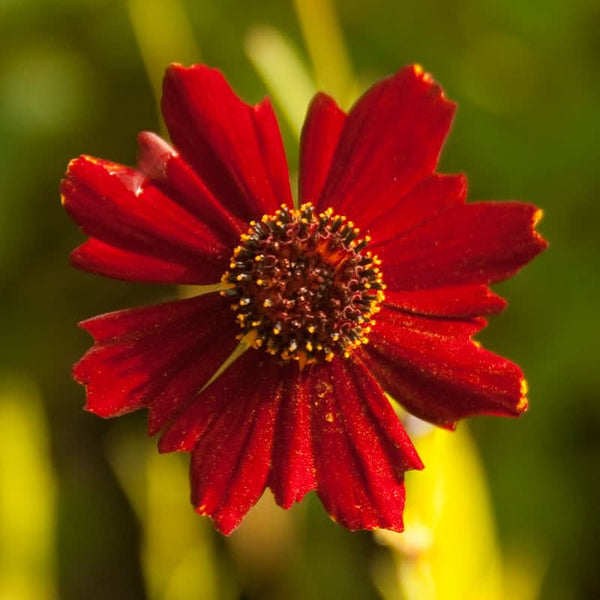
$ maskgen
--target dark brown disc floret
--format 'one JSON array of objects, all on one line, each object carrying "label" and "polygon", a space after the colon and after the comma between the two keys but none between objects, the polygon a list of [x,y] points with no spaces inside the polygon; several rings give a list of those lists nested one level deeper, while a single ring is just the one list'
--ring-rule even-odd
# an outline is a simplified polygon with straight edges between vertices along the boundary
[{"label": "dark brown disc floret", "polygon": [[298,360],[300,368],[321,358],[329,361],[338,353],[348,356],[353,349],[368,342],[374,315],[384,297],[382,275],[378,258],[365,250],[370,237],[359,238],[359,230],[343,216],[334,215],[331,208],[317,215],[312,204],[308,203],[295,210],[284,205],[272,215],[265,215],[259,222],[251,222],[249,231],[240,237],[240,246],[235,248],[228,271],[222,277],[223,290],[221,294],[232,298],[231,307],[242,330],[240,339],[254,348],[261,348],[285,361]]}]

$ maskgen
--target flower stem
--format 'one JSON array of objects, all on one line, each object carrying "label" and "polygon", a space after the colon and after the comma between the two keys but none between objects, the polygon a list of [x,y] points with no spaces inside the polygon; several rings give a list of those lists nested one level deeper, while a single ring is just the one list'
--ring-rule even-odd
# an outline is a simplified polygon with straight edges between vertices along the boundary
[{"label": "flower stem", "polygon": [[167,3],[163,0],[128,0],[127,4],[130,20],[140,53],[150,80],[157,105],[160,106],[162,79],[165,67],[172,62],[191,63],[198,62],[200,58],[200,52],[197,45],[182,2],[178,0],[171,0]]},{"label": "flower stem", "polygon": [[333,4],[330,0],[293,0],[297,15],[312,63],[318,88],[328,93],[340,101],[344,109],[352,99],[354,79],[350,62]]}]

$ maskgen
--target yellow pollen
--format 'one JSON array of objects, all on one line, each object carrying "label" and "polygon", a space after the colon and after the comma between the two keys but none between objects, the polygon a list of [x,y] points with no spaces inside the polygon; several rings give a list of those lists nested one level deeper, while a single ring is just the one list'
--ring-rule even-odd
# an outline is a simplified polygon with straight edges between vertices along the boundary
[{"label": "yellow pollen", "polygon": [[273,213],[251,222],[249,230],[240,236],[240,245],[236,247],[227,272],[222,277],[221,294],[231,299],[231,308],[242,331],[241,340],[252,348],[262,348],[282,362],[297,361],[300,371],[319,360],[332,361],[336,354],[348,357],[354,349],[368,343],[373,323],[372,315],[379,311],[384,289],[381,261],[365,247],[372,240],[368,234],[361,239],[359,228],[343,215],[335,215],[331,207],[317,215],[312,204],[306,203],[295,209],[284,205]]}]

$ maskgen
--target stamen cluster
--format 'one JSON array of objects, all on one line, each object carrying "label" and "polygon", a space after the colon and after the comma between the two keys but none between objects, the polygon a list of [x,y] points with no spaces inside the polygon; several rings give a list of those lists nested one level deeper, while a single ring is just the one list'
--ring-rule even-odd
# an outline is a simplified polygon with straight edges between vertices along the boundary
[{"label": "stamen cluster", "polygon": [[364,250],[370,240],[369,236],[358,238],[360,231],[343,216],[335,216],[331,208],[317,215],[312,204],[308,203],[295,210],[284,205],[272,215],[266,215],[258,222],[251,222],[249,231],[240,237],[240,246],[235,248],[229,270],[222,277],[224,289],[221,294],[233,298],[231,307],[242,330],[239,338],[255,348],[263,347],[270,354],[279,356],[283,361],[298,360],[301,369],[321,357],[330,362],[337,352],[347,356],[353,349],[368,342],[368,335],[374,322],[372,318],[384,297],[379,258]]}]

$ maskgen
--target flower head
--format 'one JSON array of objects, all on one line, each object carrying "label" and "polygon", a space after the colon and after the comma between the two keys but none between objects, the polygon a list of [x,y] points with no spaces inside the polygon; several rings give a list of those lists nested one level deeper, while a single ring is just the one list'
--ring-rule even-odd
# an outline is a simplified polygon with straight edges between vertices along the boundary
[{"label": "flower head", "polygon": [[[506,304],[487,285],[510,277],[547,245],[534,229],[541,211],[520,202],[466,203],[466,177],[434,173],[438,157],[456,108],[420,66],[407,67],[370,88],[346,114],[325,94],[317,94],[309,108],[301,140],[298,208],[294,208],[285,156],[276,120],[268,99],[252,107],[239,100],[218,71],[199,65],[188,68],[172,64],[165,75],[162,108],[173,146],[151,133],[139,134],[138,166],[134,169],[84,155],[70,162],[61,190],[65,209],[90,238],[71,254],[74,266],[117,279],[172,284],[214,284],[212,291],[189,299],[98,316],[82,323],[96,343],[74,367],[74,378],[87,386],[87,410],[107,418],[148,407],[150,435],[160,431],[159,450],[191,452],[192,502],[199,513],[210,516],[224,534],[233,530],[268,486],[285,509],[314,489],[332,518],[351,529],[403,529],[404,471],[423,468],[421,461],[384,393],[390,394],[412,414],[443,427],[453,427],[457,420],[474,414],[518,415],[526,409],[526,384],[519,366],[482,348],[471,338],[487,323],[483,317],[501,311]],[[246,351],[215,378],[215,374],[240,343]]]}]

